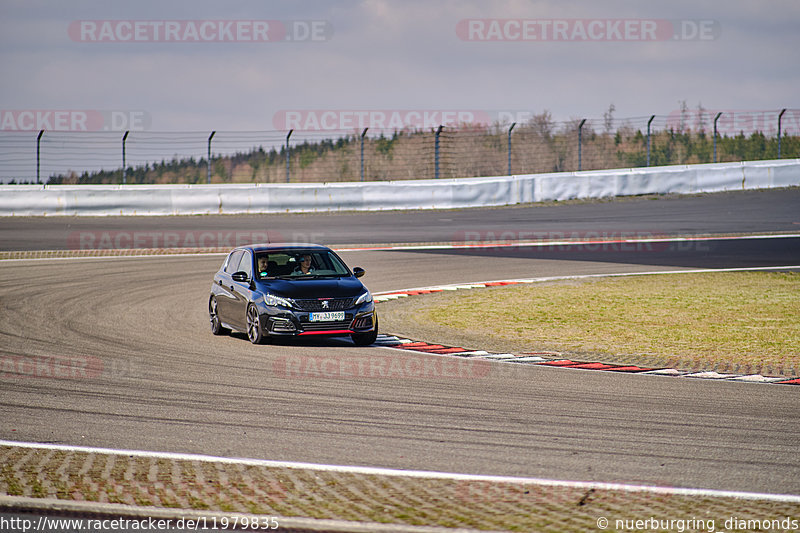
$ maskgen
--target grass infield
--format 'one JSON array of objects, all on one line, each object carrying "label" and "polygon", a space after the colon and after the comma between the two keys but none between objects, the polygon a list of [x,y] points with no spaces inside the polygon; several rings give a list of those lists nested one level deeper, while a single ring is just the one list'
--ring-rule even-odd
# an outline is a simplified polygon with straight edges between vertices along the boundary
[{"label": "grass infield", "polygon": [[[684,368],[794,376],[800,374],[800,273],[738,272],[654,275],[553,282],[454,292],[401,303],[387,308],[397,330],[424,328],[418,335],[440,331],[439,337],[420,337],[431,342],[449,342],[476,348],[516,351],[552,351],[610,362],[633,363]],[[403,307],[417,303],[414,314]]]}]

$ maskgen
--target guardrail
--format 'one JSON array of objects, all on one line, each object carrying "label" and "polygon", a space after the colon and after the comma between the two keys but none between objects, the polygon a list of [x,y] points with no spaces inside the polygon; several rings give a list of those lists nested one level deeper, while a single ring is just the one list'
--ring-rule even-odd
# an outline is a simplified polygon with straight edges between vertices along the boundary
[{"label": "guardrail", "polygon": [[0,216],[77,216],[237,214],[399,210],[406,209],[440,209],[497,206],[546,201],[671,193],[684,194],[796,186],[800,185],[800,159],[641,168],[477,178],[367,182],[343,182],[310,184],[118,185],[16,185],[0,186]]}]

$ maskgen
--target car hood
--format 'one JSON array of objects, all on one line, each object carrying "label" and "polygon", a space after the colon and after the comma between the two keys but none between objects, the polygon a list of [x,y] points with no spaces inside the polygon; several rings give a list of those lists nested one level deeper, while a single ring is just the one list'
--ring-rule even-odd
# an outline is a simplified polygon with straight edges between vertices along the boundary
[{"label": "car hood", "polygon": [[258,282],[260,289],[264,292],[268,292],[279,296],[291,298],[329,298],[354,297],[362,293],[365,289],[362,283],[354,277],[321,279],[285,280],[278,279]]}]

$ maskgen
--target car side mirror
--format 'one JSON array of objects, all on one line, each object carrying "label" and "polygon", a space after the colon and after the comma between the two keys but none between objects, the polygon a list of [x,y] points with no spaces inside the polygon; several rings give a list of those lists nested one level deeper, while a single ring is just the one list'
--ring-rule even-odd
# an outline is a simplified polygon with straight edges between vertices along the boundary
[{"label": "car side mirror", "polygon": [[357,278],[364,276],[365,272],[364,268],[358,267],[354,267],[353,270],[353,275]]},{"label": "car side mirror", "polygon": [[248,280],[248,275],[243,271],[238,271],[234,273],[233,272],[232,277],[233,281],[240,282],[247,282]]}]

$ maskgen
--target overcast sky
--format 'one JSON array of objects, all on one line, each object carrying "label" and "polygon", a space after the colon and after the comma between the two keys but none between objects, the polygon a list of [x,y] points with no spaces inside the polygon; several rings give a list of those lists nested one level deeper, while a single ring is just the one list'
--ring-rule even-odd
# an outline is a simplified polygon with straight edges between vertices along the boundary
[{"label": "overcast sky", "polygon": [[[598,118],[614,103],[617,118],[676,112],[680,102],[717,110],[766,110],[800,107],[800,3],[796,0],[661,0],[657,1],[589,0],[367,0],[274,2],[266,0],[140,0],[134,3],[105,0],[64,1],[0,0],[0,91],[7,129],[26,110],[86,110],[129,112],[140,127],[155,131],[260,130],[282,129],[284,116],[300,110],[333,111],[347,126],[348,111],[438,110],[551,112],[555,119]],[[179,28],[167,38],[167,25]]]}]

